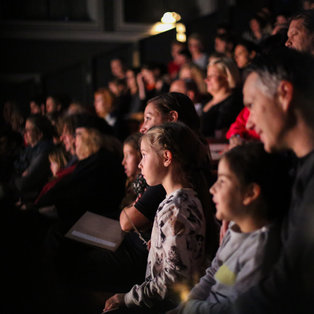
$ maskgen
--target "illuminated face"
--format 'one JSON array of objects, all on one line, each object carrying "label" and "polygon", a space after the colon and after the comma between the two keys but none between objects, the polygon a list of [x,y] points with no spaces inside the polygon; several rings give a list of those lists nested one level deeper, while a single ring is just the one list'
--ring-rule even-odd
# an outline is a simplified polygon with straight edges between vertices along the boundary
[{"label": "illuminated face", "polygon": [[97,115],[100,117],[104,118],[110,112],[111,108],[111,104],[106,103],[103,95],[101,94],[95,94],[94,99],[94,107]]},{"label": "illuminated face", "polygon": [[147,105],[144,112],[144,121],[142,126],[140,130],[141,133],[145,134],[151,127],[159,125],[165,122],[162,113],[157,109],[156,105],[152,102],[151,102],[147,104]]},{"label": "illuminated face", "polygon": [[223,40],[222,40],[219,38],[215,38],[215,50],[216,52],[225,53],[227,49],[227,42]]},{"label": "illuminated face", "polygon": [[66,151],[72,154],[73,156],[75,153],[75,136],[69,132],[66,126],[64,126],[63,131],[61,136],[61,140],[63,143]]},{"label": "illuminated face", "polygon": [[114,60],[111,60],[110,65],[112,74],[117,77],[121,77],[121,79],[124,75],[123,66],[120,60],[116,59],[112,59]]},{"label": "illuminated face", "polygon": [[90,152],[86,146],[86,142],[88,137],[88,133],[86,129],[87,128],[79,127],[81,128],[77,128],[75,132],[75,144],[76,154],[79,160],[81,160],[85,159],[90,156]]},{"label": "illuminated face", "polygon": [[35,146],[38,143],[39,139],[38,134],[35,129],[35,127],[31,121],[27,120],[26,121],[24,132],[24,137],[27,144],[31,146]]},{"label": "illuminated face", "polygon": [[165,178],[167,168],[163,165],[161,156],[157,154],[157,153],[151,146],[146,138],[143,138],[141,142],[141,150],[142,158],[139,167],[141,170],[141,172],[145,179],[148,185],[152,186],[157,185],[162,183],[164,176]]},{"label": "illuminated face", "polygon": [[235,60],[237,64],[238,68],[242,69],[243,68],[250,62],[250,56],[249,52],[245,47],[241,45],[237,45],[235,49],[234,56]]},{"label": "illuminated face", "polygon": [[30,104],[30,113],[33,114],[41,114],[41,108],[35,101],[31,101]]},{"label": "illuminated face", "polygon": [[124,166],[125,172],[128,178],[133,177],[137,174],[138,170],[139,158],[138,152],[132,146],[128,144],[124,144],[123,149],[123,153],[124,157],[122,161],[122,165]]},{"label": "illuminated face", "polygon": [[269,152],[280,149],[285,147],[284,137],[286,129],[286,121],[287,119],[278,101],[276,96],[269,95],[262,87],[257,74],[253,72],[246,79],[243,89],[244,103],[250,111],[250,114],[247,123],[247,128],[255,129],[264,145],[265,150]]},{"label": "illuminated face", "polygon": [[52,97],[48,97],[46,100],[46,111],[47,113],[51,113],[57,111],[58,109],[58,107],[56,103]]},{"label": "illuminated face", "polygon": [[213,201],[216,207],[216,215],[217,219],[221,220],[234,221],[238,219],[240,215],[244,212],[243,207],[243,200],[244,194],[242,193],[241,186],[236,174],[230,169],[228,162],[225,158],[222,158],[219,163],[218,168],[218,176],[217,180],[214,184],[210,189],[210,192],[213,196]]},{"label": "illuminated face", "polygon": [[56,177],[57,172],[61,169],[60,168],[57,162],[50,160],[50,169],[54,177],[55,175]]},{"label": "illuminated face", "polygon": [[194,38],[190,38],[188,41],[188,49],[190,50],[191,54],[195,53],[196,52],[200,52],[202,47],[201,43],[199,42],[200,41]]},{"label": "illuminated face", "polygon": [[288,38],[285,44],[287,47],[295,49],[301,51],[305,52],[312,53],[313,49],[313,42],[314,40],[313,35],[311,35],[303,25],[303,21],[304,20],[301,19],[297,20],[292,20],[289,26],[288,32],[287,34]]},{"label": "illuminated face", "polygon": [[218,67],[214,64],[209,66],[208,65],[207,76],[205,80],[207,86],[207,90],[211,95],[215,95],[217,92],[221,91],[224,87],[228,86],[227,78],[226,77]]}]

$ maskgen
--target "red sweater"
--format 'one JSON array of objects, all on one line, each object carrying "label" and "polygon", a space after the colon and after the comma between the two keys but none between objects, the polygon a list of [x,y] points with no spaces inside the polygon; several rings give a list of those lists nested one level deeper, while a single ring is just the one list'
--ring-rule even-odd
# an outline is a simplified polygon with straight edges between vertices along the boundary
[{"label": "red sweater", "polygon": [[231,125],[226,135],[226,138],[229,139],[233,136],[237,134],[242,138],[245,139],[260,139],[259,135],[254,131],[256,130],[247,129],[246,126],[250,113],[247,107],[244,107],[239,114],[236,119]]}]

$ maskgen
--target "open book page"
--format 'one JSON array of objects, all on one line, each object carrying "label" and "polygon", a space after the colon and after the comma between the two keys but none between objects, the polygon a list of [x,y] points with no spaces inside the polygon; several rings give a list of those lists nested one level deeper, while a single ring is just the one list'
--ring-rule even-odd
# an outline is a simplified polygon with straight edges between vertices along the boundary
[{"label": "open book page", "polygon": [[70,228],[71,229],[67,232],[66,237],[80,242],[114,251],[118,248],[121,243],[123,239],[124,235],[123,231],[121,229],[119,221],[108,218],[88,211]]}]

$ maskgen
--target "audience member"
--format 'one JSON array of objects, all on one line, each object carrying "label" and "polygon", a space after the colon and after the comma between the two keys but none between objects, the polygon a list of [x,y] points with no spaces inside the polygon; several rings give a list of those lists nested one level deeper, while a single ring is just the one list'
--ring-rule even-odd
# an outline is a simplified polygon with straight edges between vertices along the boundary
[{"label": "audience member", "polygon": [[234,60],[235,60],[240,71],[242,73],[246,66],[248,66],[250,63],[256,56],[259,50],[258,46],[256,45],[252,42],[242,39],[236,43],[234,51]]},{"label": "audience member", "polygon": [[[288,172],[289,168],[282,155],[266,154],[262,143],[252,143],[239,146],[225,153],[219,161],[218,170],[218,179],[210,189],[216,208],[216,217],[220,220],[226,220],[231,222],[213,262],[199,282],[189,294],[187,302],[183,303],[175,310],[170,313],[220,313],[220,307],[233,301],[241,294],[260,281],[263,276],[270,269],[263,269],[262,262],[267,254],[266,245],[269,235],[271,222],[280,217],[288,205],[289,200],[286,196],[291,192],[291,179]],[[216,310],[217,302],[220,306]]]},{"label": "audience member", "polygon": [[254,42],[255,44],[259,44],[262,40],[269,36],[271,31],[267,29],[268,23],[267,25],[267,21],[261,14],[257,13],[255,16],[250,19],[249,24],[249,30],[243,33],[242,37],[247,40]]},{"label": "audience member", "polygon": [[66,175],[71,173],[75,168],[77,164],[75,164],[70,167],[66,167],[68,163],[69,159],[69,155],[62,144],[58,144],[60,145],[55,145],[54,147],[49,154],[50,169],[51,171],[52,176],[51,177],[45,185],[37,197],[34,203],[36,205],[41,197]]},{"label": "audience member", "polygon": [[21,110],[16,102],[17,101],[9,100],[4,103],[3,107],[3,111],[2,111],[4,123],[8,126],[15,132],[21,133],[22,135],[23,131],[25,120]]},{"label": "audience member", "polygon": [[216,53],[221,53],[228,57],[232,58],[234,47],[234,40],[232,36],[228,33],[225,33],[221,34],[216,34],[214,44],[214,49]]},{"label": "audience member", "polygon": [[178,79],[172,82],[170,86],[170,92],[178,92],[187,95],[192,101],[194,103],[195,109],[198,115],[201,116],[203,108],[202,98],[197,85],[194,80],[190,80]]},{"label": "audience member", "polygon": [[207,54],[204,51],[204,46],[202,37],[197,33],[192,33],[192,34],[188,36],[188,48],[192,56],[192,62],[196,65],[202,70],[205,71],[207,66],[208,58]]},{"label": "audience member", "polygon": [[260,140],[260,136],[258,135],[254,129],[250,129],[246,126],[250,113],[250,112],[247,107],[244,107],[240,112],[236,119],[231,125],[229,129],[226,134],[226,137],[229,141],[229,149],[230,149],[238,145],[240,145],[248,141]]},{"label": "audience member", "polygon": [[109,310],[125,306],[138,310],[146,312],[150,309],[166,309],[175,305],[178,300],[175,284],[182,283],[191,284],[193,277],[198,277],[205,260],[205,252],[206,242],[213,239],[206,239],[206,233],[205,212],[209,206],[209,195],[201,190],[206,188],[206,179],[203,174],[195,169],[202,166],[202,161],[207,158],[207,151],[193,131],[183,124],[177,123],[169,123],[160,126],[151,128],[141,139],[141,147],[142,159],[139,166],[144,177],[150,186],[162,184],[167,193],[167,197],[160,205],[156,214],[153,227],[145,281],[140,285],[135,285],[127,294],[116,294],[106,301],[105,310]]},{"label": "audience member", "polygon": [[38,207],[53,205],[57,208],[58,214],[65,229],[70,227],[78,218],[88,210],[97,213],[107,216],[117,218],[119,213],[118,208],[124,193],[125,178],[123,174],[123,170],[120,163],[122,158],[121,145],[117,139],[110,134],[112,131],[109,125],[105,121],[100,118],[82,114],[76,123],[75,130],[75,149],[76,155],[79,160],[73,172],[63,178],[52,188],[44,195],[40,199],[37,204]]},{"label": "audience member", "polygon": [[207,65],[208,66],[206,82],[207,86],[207,90],[212,97],[210,101],[203,107],[203,113],[201,117],[201,130],[204,136],[221,139],[225,137],[225,134],[233,121],[234,121],[239,113],[243,109],[242,95],[239,89],[240,79],[239,72],[236,65],[232,59],[225,57]]},{"label": "audience member", "polygon": [[176,40],[171,43],[171,56],[172,60],[167,64],[168,75],[169,74],[171,80],[173,80],[177,78],[180,68],[182,64],[181,59],[179,52],[184,49],[186,49],[186,47],[185,43]]},{"label": "audience member", "polygon": [[118,57],[116,57],[110,60],[110,65],[111,73],[114,79],[115,78],[120,79],[124,79],[125,77],[125,70],[126,68],[125,63],[123,59]]},{"label": "audience member", "polygon": [[297,50],[309,53],[314,54],[314,8],[309,10],[305,10],[297,13],[293,16],[291,18],[287,35],[288,37],[286,42],[286,46]]},{"label": "audience member", "polygon": [[313,296],[314,291],[313,282],[308,279],[314,277],[314,257],[313,248],[314,242],[312,232],[313,212],[312,208],[314,203],[313,194],[314,185],[313,166],[313,154],[314,144],[313,140],[314,120],[314,113],[312,103],[314,96],[314,83],[312,74],[314,70],[314,61],[312,56],[289,49],[283,48],[266,55],[262,56],[255,61],[245,82],[243,91],[245,104],[250,110],[248,125],[256,130],[260,136],[266,151],[270,152],[289,149],[293,151],[298,159],[298,166],[296,170],[289,211],[285,216],[282,224],[276,226],[281,232],[281,247],[270,244],[265,263],[273,267],[259,283],[222,309],[219,313],[309,313],[313,311]]},{"label": "audience member", "polygon": [[[140,131],[144,134],[152,127],[167,122],[175,122],[179,121],[184,123],[190,127],[200,138],[203,142],[207,144],[200,133],[200,121],[192,101],[186,95],[179,93],[171,92],[152,98],[147,104],[144,114],[144,122]],[[165,191],[161,185],[148,187],[141,198],[131,206],[130,206],[120,213],[120,222],[122,230],[129,231],[133,229],[133,227],[126,215],[127,214],[132,220],[137,222],[136,228],[140,229],[148,225],[153,221],[158,205],[162,202],[165,197]],[[203,166],[203,171],[207,178],[208,182],[208,189],[213,180],[213,176],[211,170],[209,151],[208,152],[208,160]],[[217,234],[217,226],[211,224],[210,218],[207,218],[209,227],[208,230],[210,239],[215,239]],[[213,240],[211,251],[209,255],[211,258],[216,250],[216,242]],[[204,215],[210,215],[211,207]]]},{"label": "audience member", "polygon": [[207,94],[206,85],[204,81],[205,75],[203,71],[196,65],[192,63],[188,63],[183,65],[182,65],[180,70],[179,73],[179,79],[190,80],[194,80],[197,85],[198,89],[202,96]]},{"label": "audience member", "polygon": [[14,189],[16,189],[17,196],[20,200],[19,203],[24,203],[33,202],[40,191],[50,176],[50,169],[48,155],[53,146],[52,139],[52,126],[49,120],[45,116],[39,115],[31,115],[26,120],[24,137],[27,146],[16,161],[15,166],[15,173],[12,184]]},{"label": "audience member", "polygon": [[55,112],[61,113],[64,108],[62,103],[60,98],[59,100],[59,97],[52,95],[50,97],[49,95],[46,99],[45,113],[47,114]]}]

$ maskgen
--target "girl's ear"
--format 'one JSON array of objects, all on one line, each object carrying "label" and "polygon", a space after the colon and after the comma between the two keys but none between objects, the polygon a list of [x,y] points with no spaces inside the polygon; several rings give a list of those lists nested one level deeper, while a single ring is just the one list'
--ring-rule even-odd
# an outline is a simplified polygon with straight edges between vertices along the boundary
[{"label": "girl's ear", "polygon": [[261,190],[259,185],[255,183],[251,183],[246,189],[245,193],[244,191],[243,205],[247,206],[248,205],[249,205],[259,197],[261,193]]},{"label": "girl's ear", "polygon": [[178,112],[174,110],[173,110],[169,112],[169,122],[177,122],[178,120]]},{"label": "girl's ear", "polygon": [[164,150],[163,155],[163,164],[166,168],[167,167],[171,164],[172,160],[172,155],[171,151],[167,150]]}]

